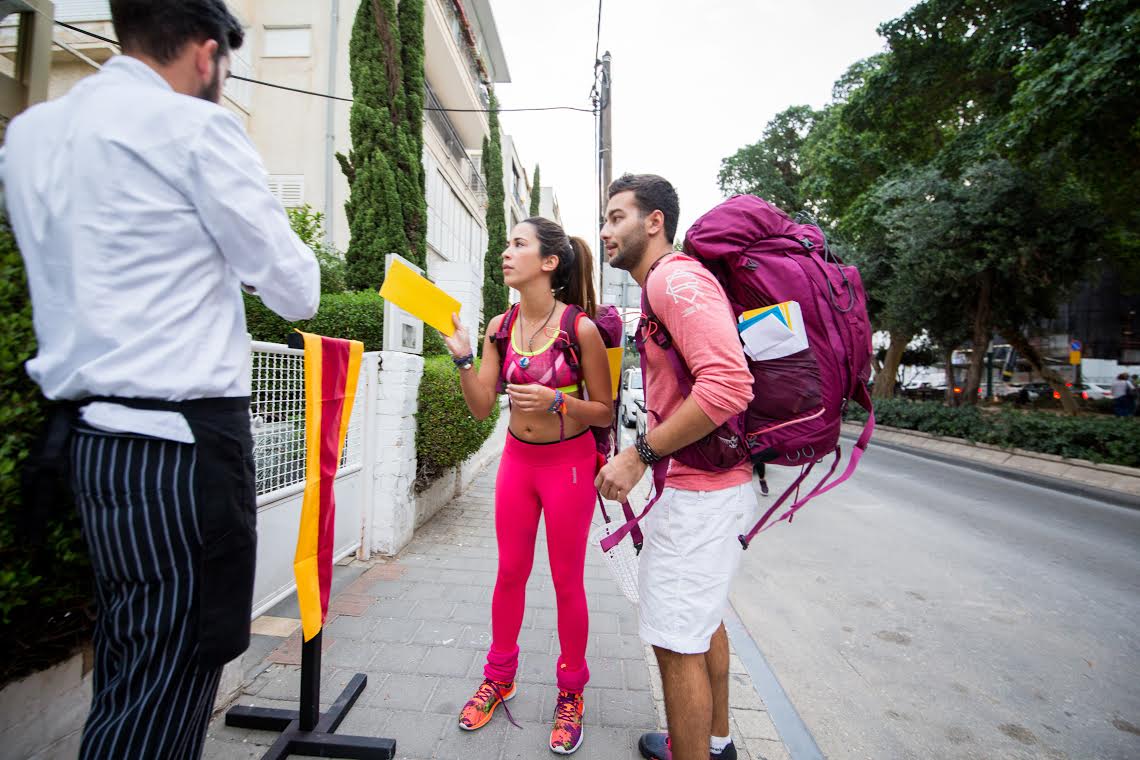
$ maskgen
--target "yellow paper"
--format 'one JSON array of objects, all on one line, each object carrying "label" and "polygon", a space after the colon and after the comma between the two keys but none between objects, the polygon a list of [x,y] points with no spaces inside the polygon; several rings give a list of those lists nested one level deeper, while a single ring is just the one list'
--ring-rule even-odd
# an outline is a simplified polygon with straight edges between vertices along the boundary
[{"label": "yellow paper", "polygon": [[618,396],[620,377],[624,351],[624,347],[606,348],[606,350],[609,362],[613,399],[616,400]]},{"label": "yellow paper", "polygon": [[437,286],[398,260],[393,260],[379,294],[384,298],[448,336],[452,335],[455,330],[451,315],[459,313],[461,306],[459,302]]},{"label": "yellow paper", "polygon": [[763,313],[769,312],[778,309],[784,317],[784,324],[791,326],[792,322],[792,316],[789,304],[796,303],[788,301],[773,305],[750,310],[742,313],[738,321],[743,323]]}]

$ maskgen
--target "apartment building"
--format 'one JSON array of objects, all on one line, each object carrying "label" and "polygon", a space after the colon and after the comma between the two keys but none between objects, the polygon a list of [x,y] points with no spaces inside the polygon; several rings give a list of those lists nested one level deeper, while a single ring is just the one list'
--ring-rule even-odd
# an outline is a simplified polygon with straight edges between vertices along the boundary
[{"label": "apartment building", "polygon": [[[428,273],[463,303],[463,320],[474,327],[480,320],[483,259],[487,244],[485,219],[486,190],[477,161],[489,129],[487,114],[478,112],[489,105],[487,85],[509,82],[509,71],[489,0],[425,0],[425,107],[423,156],[428,210]],[[272,190],[287,208],[308,204],[325,215],[329,242],[341,251],[347,247],[349,234],[344,208],[349,188],[334,155],[350,151],[349,102],[230,79],[225,88],[224,105],[239,115],[265,162]],[[246,30],[245,44],[232,57],[232,73],[287,87],[350,98],[349,43],[359,0],[227,0]],[[116,46],[56,25],[51,31],[53,43],[47,99],[60,96],[118,52]],[[114,38],[108,0],[55,0],[55,18],[104,37]],[[0,21],[0,74],[14,79],[19,17],[16,13]]]}]

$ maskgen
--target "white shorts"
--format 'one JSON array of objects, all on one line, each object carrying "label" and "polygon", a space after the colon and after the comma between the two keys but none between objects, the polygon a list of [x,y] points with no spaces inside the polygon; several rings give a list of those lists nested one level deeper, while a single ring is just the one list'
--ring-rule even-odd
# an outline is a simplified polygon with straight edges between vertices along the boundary
[{"label": "white shorts", "polygon": [[695,491],[666,488],[661,498],[644,520],[644,543],[639,559],[639,634],[647,644],[683,654],[707,653],[711,638],[722,622],[732,580],[739,566],[743,550],[737,538],[742,529],[743,518],[756,512],[756,496],[750,481],[740,485],[713,491]]}]

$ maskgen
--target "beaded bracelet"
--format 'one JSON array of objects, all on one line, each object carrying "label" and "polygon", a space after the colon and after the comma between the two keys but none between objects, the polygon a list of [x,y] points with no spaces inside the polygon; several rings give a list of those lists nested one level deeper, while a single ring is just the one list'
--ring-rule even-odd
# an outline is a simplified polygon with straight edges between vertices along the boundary
[{"label": "beaded bracelet", "polygon": [[651,466],[660,461],[662,457],[654,451],[648,443],[644,434],[637,436],[635,440],[635,448],[641,461],[647,465]]},{"label": "beaded bracelet", "polygon": [[562,391],[556,389],[554,399],[547,411],[552,414],[561,414],[565,412],[565,399]]}]

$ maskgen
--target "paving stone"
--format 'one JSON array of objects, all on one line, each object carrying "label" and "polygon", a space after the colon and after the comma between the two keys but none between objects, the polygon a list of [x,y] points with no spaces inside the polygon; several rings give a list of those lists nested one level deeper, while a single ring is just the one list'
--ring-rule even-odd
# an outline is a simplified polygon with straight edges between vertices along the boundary
[{"label": "paving stone", "polygon": [[428,619],[424,621],[417,633],[413,636],[412,643],[424,644],[434,646],[457,647],[466,626],[462,623]]},{"label": "paving stone", "polygon": [[460,639],[459,647],[474,649],[485,652],[490,647],[491,641],[491,635],[487,625],[473,625],[466,628]]},{"label": "paving stone", "polygon": [[487,588],[483,586],[465,585],[452,585],[444,588],[443,599],[459,602],[467,602],[471,603],[482,602],[489,602],[490,597]]},{"label": "paving stone", "polygon": [[339,639],[322,655],[322,667],[332,666],[340,668],[353,668],[362,669],[367,667],[381,646],[374,642],[357,640]]},{"label": "paving stone", "polygon": [[747,675],[735,674],[730,674],[729,682],[730,698],[730,708],[738,708],[752,710],[764,710],[765,706],[756,692],[750,679]]},{"label": "paving stone", "polygon": [[397,618],[381,618],[376,620],[367,635],[368,639],[374,641],[398,643],[409,643],[423,624],[421,620],[416,620]]},{"label": "paving stone", "polygon": [[782,741],[777,741],[759,740],[749,740],[747,747],[753,759],[754,760],[790,760],[790,756]]},{"label": "paving stone", "polygon": [[201,757],[205,760],[244,760],[263,757],[267,747],[249,743],[238,743],[212,738],[207,738],[204,744]]},{"label": "paving stone", "polygon": [[351,709],[336,731],[337,734],[362,736],[377,738],[386,737],[384,730],[389,712],[383,709],[362,704],[358,701]]},{"label": "paving stone", "polygon": [[438,584],[434,582],[419,582],[403,596],[404,599],[413,600],[438,600],[443,599],[445,590],[444,586]]},{"label": "paving stone", "polygon": [[616,658],[643,661],[645,656],[644,649],[639,639],[614,633],[601,633],[593,637],[595,649],[594,653]]},{"label": "paving stone", "polygon": [[623,671],[625,679],[624,687],[628,689],[638,691],[643,691],[652,693],[651,687],[649,667],[642,661],[640,663],[630,660],[623,663]]},{"label": "paving stone", "polygon": [[638,728],[649,730],[656,725],[656,713],[653,701],[648,691],[630,691],[623,689],[591,689],[597,696],[599,707],[595,716],[602,725],[618,727]]},{"label": "paving stone", "polygon": [[370,670],[379,672],[394,673],[415,673],[426,654],[428,648],[422,645],[388,643],[382,646],[370,664]]},{"label": "paving stone", "polygon": [[442,676],[461,677],[466,678],[471,669],[473,661],[478,660],[481,668],[483,661],[482,657],[468,649],[460,649],[448,646],[430,648],[418,668],[419,673]]},{"label": "paving stone", "polygon": [[772,721],[767,712],[756,710],[731,709],[731,714],[738,727],[739,731],[747,740],[756,739],[762,739],[772,741],[779,741],[779,735]]},{"label": "paving stone", "polygon": [[476,758],[483,760],[496,760],[500,755],[508,733],[519,731],[502,716],[500,707],[491,723],[476,731],[464,731],[458,727],[458,710],[452,719],[456,725],[443,731],[442,738],[437,745],[432,756],[436,760],[472,760]]},{"label": "paving stone", "polygon": [[361,697],[367,705],[391,711],[406,710],[421,712],[426,706],[438,683],[439,678],[420,675],[395,674],[385,679],[383,683],[376,687],[369,686]]},{"label": "paving stone", "polygon": [[470,624],[487,623],[491,618],[491,608],[489,603],[476,603],[468,601],[461,601],[456,604],[452,613],[451,619],[457,622]]},{"label": "paving stone", "polygon": [[401,759],[422,758],[430,758],[443,733],[450,729],[459,730],[447,716],[405,711],[390,711],[383,728],[387,737],[397,741],[396,756]]},{"label": "paving stone", "polygon": [[405,593],[413,588],[416,584],[406,580],[380,579],[370,584],[365,592],[373,596],[392,599],[401,598]]},{"label": "paving stone", "polygon": [[410,616],[423,619],[435,619],[446,620],[450,618],[456,603],[445,600],[425,600],[417,602],[416,606]]},{"label": "paving stone", "polygon": [[365,611],[363,616],[369,618],[405,618],[409,616],[411,611],[418,602],[414,600],[404,600],[388,598],[380,598]]},{"label": "paving stone", "polygon": [[590,614],[590,631],[595,634],[609,633],[618,634],[620,629],[619,628],[618,616],[614,613],[602,612]]},{"label": "paving stone", "polygon": [[360,616],[376,601],[376,596],[367,594],[345,592],[331,599],[328,609],[330,614]]},{"label": "paving stone", "polygon": [[345,638],[358,640],[367,638],[367,634],[376,624],[376,619],[344,615],[338,617],[325,625],[323,630],[331,637],[339,639]]},{"label": "paving stone", "polygon": [[556,632],[543,629],[525,629],[519,632],[518,645],[521,652],[529,652],[546,655],[551,653],[557,639]]}]

